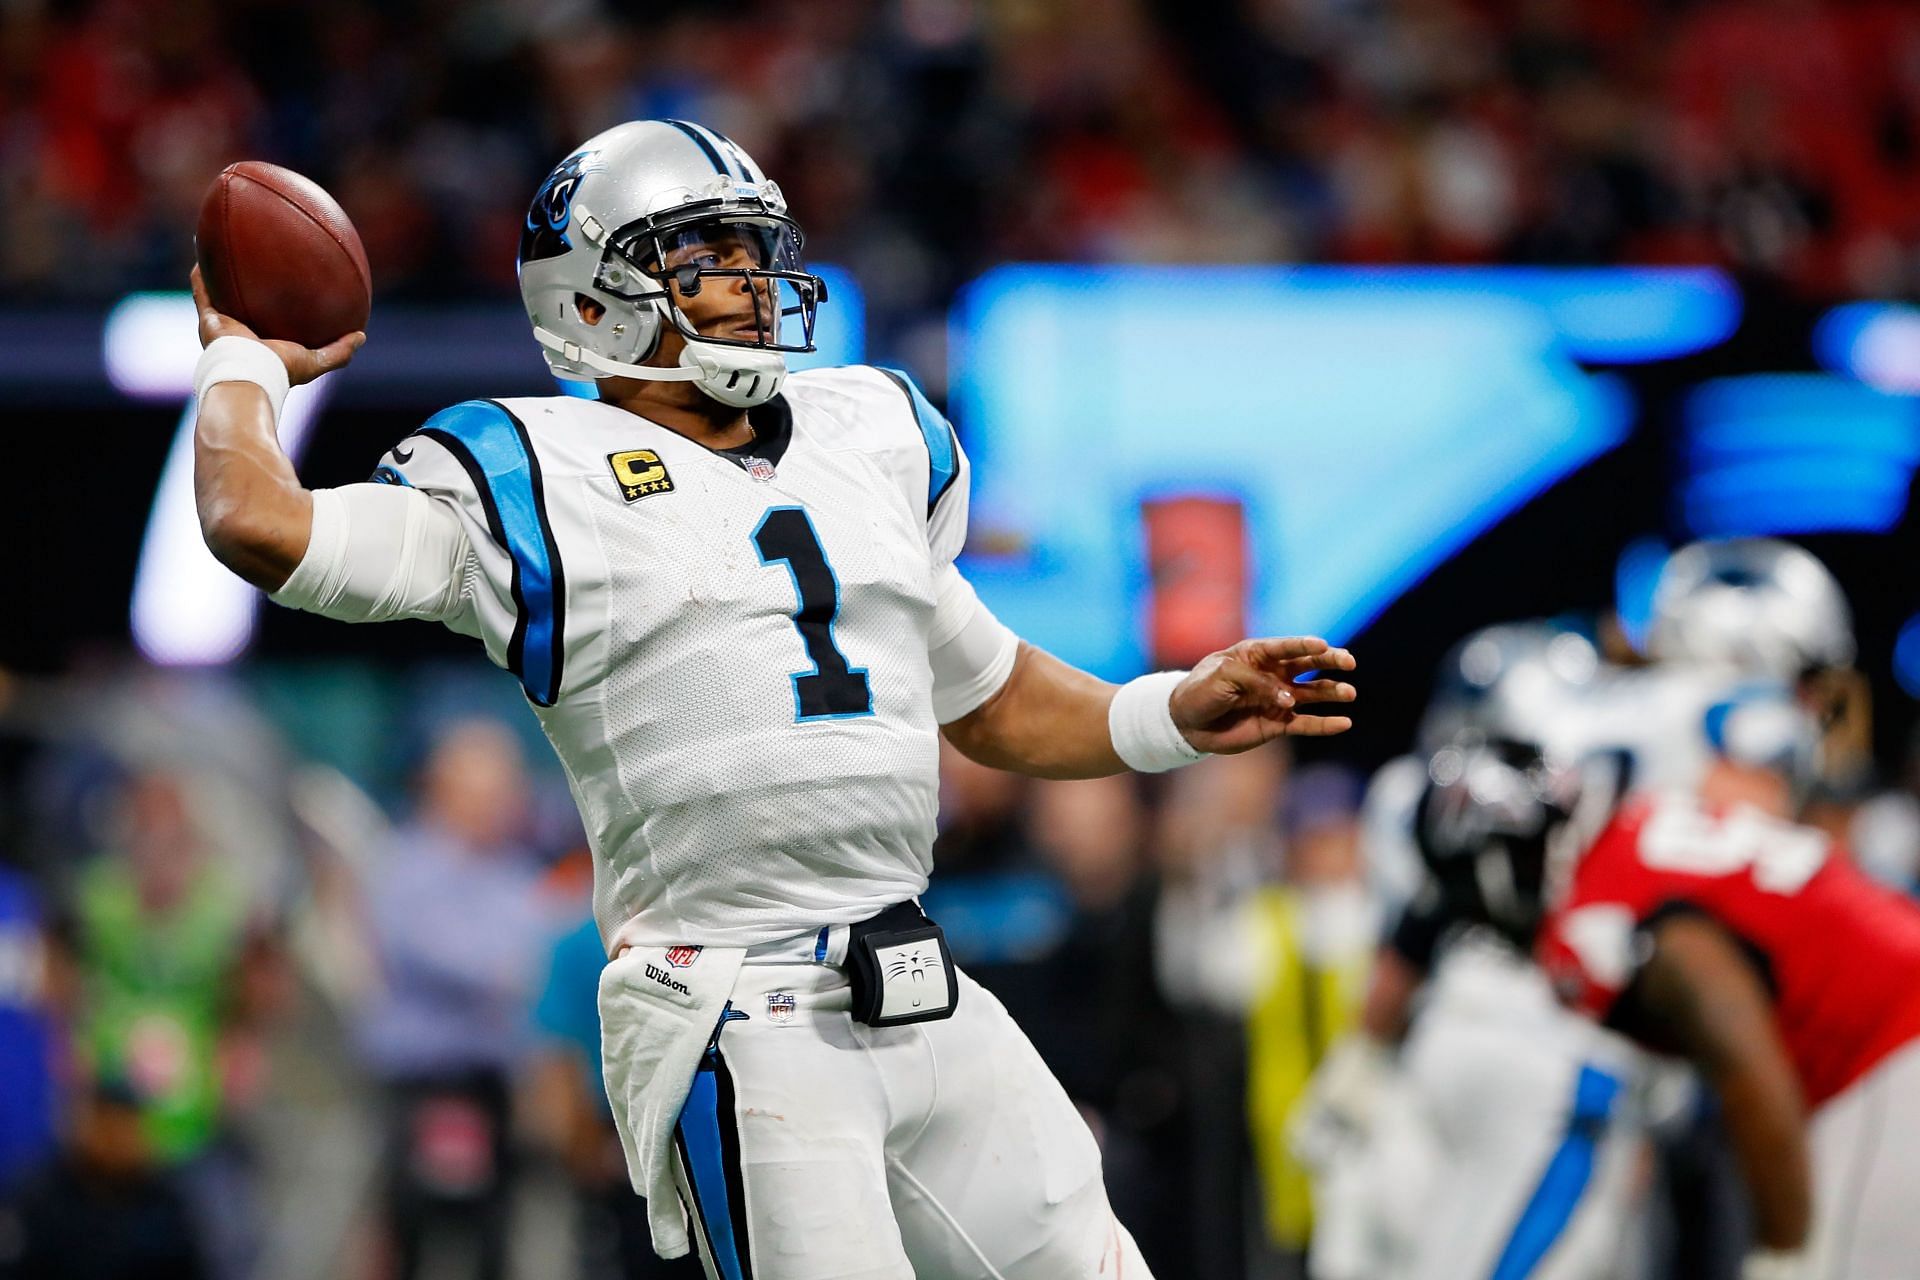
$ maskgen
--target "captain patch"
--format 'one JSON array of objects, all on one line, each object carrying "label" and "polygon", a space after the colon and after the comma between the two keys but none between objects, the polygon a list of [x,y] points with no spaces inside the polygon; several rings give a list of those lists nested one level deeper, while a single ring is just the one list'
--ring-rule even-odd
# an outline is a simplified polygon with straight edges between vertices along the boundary
[{"label": "captain patch", "polygon": [[631,503],[643,497],[670,492],[675,488],[665,465],[655,450],[639,449],[609,455],[608,460],[625,502]]}]

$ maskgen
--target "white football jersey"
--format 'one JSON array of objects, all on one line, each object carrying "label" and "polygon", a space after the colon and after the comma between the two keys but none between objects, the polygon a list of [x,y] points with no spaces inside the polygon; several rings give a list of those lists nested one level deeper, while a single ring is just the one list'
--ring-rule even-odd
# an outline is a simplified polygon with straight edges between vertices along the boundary
[{"label": "white football jersey", "polygon": [[1603,751],[1625,752],[1631,764],[1630,784],[1635,790],[1650,787],[1694,791],[1700,786],[1717,754],[1711,731],[1712,712],[1755,682],[1734,669],[1713,664],[1671,662],[1639,667],[1606,668],[1587,690],[1579,710],[1566,716],[1547,744],[1572,757]]},{"label": "white football jersey", "polygon": [[950,426],[905,376],[864,366],[796,373],[781,397],[752,415],[767,457],[717,452],[626,410],[570,397],[467,402],[437,414],[386,457],[375,478],[408,485],[457,505],[473,549],[462,604],[446,625],[483,639],[491,659],[516,674],[563,764],[595,851],[595,913],[610,950],[621,943],[751,945],[865,917],[926,887],[937,799],[937,735],[928,652],[935,574],[958,555],[967,526],[968,466]]}]

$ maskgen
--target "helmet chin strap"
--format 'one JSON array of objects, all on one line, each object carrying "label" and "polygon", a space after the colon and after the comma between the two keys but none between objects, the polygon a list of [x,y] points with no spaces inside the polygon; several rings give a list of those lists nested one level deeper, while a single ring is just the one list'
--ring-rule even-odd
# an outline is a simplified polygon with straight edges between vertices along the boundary
[{"label": "helmet chin strap", "polygon": [[676,368],[617,362],[584,348],[537,324],[532,331],[542,346],[569,361],[584,366],[604,376],[667,382],[694,382],[710,397],[727,405],[748,409],[771,399],[779,390],[787,373],[784,356],[778,352],[731,349],[724,352],[693,341],[686,342]]},{"label": "helmet chin strap", "polygon": [[663,367],[617,362],[586,349],[537,324],[533,329],[536,340],[544,347],[571,362],[583,365],[604,376],[675,382],[696,381],[709,375],[698,367]]}]

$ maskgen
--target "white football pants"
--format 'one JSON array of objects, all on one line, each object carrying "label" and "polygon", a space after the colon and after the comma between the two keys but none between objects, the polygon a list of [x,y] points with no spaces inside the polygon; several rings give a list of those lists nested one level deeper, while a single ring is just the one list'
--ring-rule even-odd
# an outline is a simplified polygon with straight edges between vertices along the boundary
[{"label": "white football pants", "polygon": [[1813,1280],[1920,1280],[1920,1212],[1916,1212],[1916,1188],[1920,1188],[1920,1039],[1894,1052],[1813,1114],[1810,1129],[1815,1198],[1814,1259]]},{"label": "white football pants", "polygon": [[742,968],[725,1022],[695,1081],[677,1132],[678,1181],[708,1277],[727,1280],[1151,1280],[1137,1248],[1108,1205],[1098,1149],[1085,1121],[997,999],[961,973],[958,1011],[947,1020],[881,1029],[854,1022],[845,971],[819,964],[748,964]]}]

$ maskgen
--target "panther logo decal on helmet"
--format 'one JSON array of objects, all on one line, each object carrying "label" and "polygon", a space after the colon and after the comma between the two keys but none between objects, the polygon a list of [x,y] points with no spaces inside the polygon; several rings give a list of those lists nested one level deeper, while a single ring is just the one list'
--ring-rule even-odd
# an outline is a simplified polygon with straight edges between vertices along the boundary
[{"label": "panther logo decal on helmet", "polygon": [[566,234],[573,199],[583,176],[598,166],[594,164],[596,152],[583,150],[569,157],[550,173],[536,193],[528,210],[519,246],[518,262],[522,264],[560,256],[574,247]]}]

